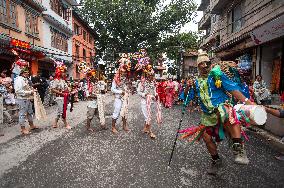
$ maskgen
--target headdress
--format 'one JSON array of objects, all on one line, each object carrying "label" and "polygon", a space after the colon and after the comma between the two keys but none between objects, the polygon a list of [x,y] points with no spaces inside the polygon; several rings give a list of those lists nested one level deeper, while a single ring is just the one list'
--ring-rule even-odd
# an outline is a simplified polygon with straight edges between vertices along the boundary
[{"label": "headdress", "polygon": [[21,74],[24,73],[29,73],[29,68],[26,66],[22,68],[20,72]]},{"label": "headdress", "polygon": [[67,70],[67,68],[62,61],[56,61],[54,62],[56,67],[55,74],[55,79],[59,79],[62,73],[65,73]]},{"label": "headdress", "polygon": [[197,67],[200,63],[205,62],[210,62],[210,60],[207,53],[205,51],[199,50],[199,52],[197,60]]}]

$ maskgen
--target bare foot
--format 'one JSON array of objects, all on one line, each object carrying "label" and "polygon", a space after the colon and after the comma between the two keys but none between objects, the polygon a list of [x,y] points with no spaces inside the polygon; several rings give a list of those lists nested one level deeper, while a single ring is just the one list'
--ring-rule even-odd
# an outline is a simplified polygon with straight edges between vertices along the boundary
[{"label": "bare foot", "polygon": [[21,131],[22,135],[27,135],[31,133],[31,132],[26,129],[22,129]]},{"label": "bare foot", "polygon": [[156,139],[156,135],[155,134],[151,132],[149,135],[151,139]]},{"label": "bare foot", "polygon": [[123,125],[123,129],[125,132],[129,132],[130,131],[127,125],[125,125],[124,127]]},{"label": "bare foot", "polygon": [[51,127],[56,128],[58,128],[58,126],[59,125],[55,124]]},{"label": "bare foot", "polygon": [[69,125],[64,126],[67,127],[65,128],[69,130],[73,128]]},{"label": "bare foot", "polygon": [[87,128],[87,131],[91,132],[95,132],[96,131],[92,128]]},{"label": "bare foot", "polygon": [[101,129],[105,130],[109,129],[105,126],[107,125],[101,125]]},{"label": "bare foot", "polygon": [[34,125],[32,126],[30,126],[30,130],[40,129],[39,128],[39,127]]},{"label": "bare foot", "polygon": [[112,127],[112,132],[113,134],[117,134],[118,132],[116,128],[114,127]]},{"label": "bare foot", "polygon": [[149,127],[148,126],[144,126],[143,132],[147,134],[150,132]]}]

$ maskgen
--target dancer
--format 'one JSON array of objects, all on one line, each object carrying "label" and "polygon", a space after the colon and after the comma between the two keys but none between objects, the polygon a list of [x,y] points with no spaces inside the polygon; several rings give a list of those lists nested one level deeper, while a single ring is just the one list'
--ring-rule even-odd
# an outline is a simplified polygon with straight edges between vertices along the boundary
[{"label": "dancer", "polygon": [[155,139],[156,135],[152,132],[151,127],[151,119],[153,110],[153,104],[155,100],[157,112],[157,121],[159,125],[161,122],[161,108],[157,93],[156,92],[156,85],[154,77],[154,72],[151,65],[148,65],[146,69],[143,71],[144,75],[140,82],[138,86],[137,92],[141,97],[141,108],[145,119],[145,123],[143,131],[144,133],[149,134],[150,138]]},{"label": "dancer", "polygon": [[[244,144],[241,138],[241,123],[234,118],[235,112],[233,109],[232,97],[236,99],[240,102],[249,105],[254,104],[242,94],[243,88],[241,84],[234,82],[222,71],[219,65],[214,66],[210,66],[210,62],[207,53],[203,52],[198,55],[197,64],[200,75],[195,84],[197,96],[199,96],[201,108],[203,112],[201,118],[201,124],[197,127],[191,127],[186,130],[180,131],[185,133],[181,138],[186,138],[193,135],[195,136],[192,141],[198,140],[202,137],[205,142],[208,150],[212,158],[212,163],[208,171],[209,174],[214,175],[218,172],[218,170],[221,165],[221,160],[218,154],[216,142],[220,142],[224,137],[224,130],[232,140],[232,148],[235,159],[234,161],[239,164],[248,164],[249,162],[244,148]],[[189,98],[188,95],[185,104],[186,106],[194,97]]]},{"label": "dancer", "polygon": [[128,108],[129,102],[129,92],[130,90],[129,85],[128,74],[127,74],[130,70],[130,61],[125,54],[118,62],[120,64],[117,72],[113,80],[111,90],[114,94],[115,95],[114,106],[114,111],[112,117],[112,132],[117,135],[118,131],[116,128],[116,120],[118,119],[119,115],[122,117],[123,127],[124,131],[128,132],[129,130],[127,123]]},{"label": "dancer", "polygon": [[95,129],[91,128],[91,122],[95,115],[96,115],[99,120],[100,120],[101,128],[105,130],[107,129],[105,125],[105,119],[104,108],[105,102],[104,98],[105,88],[100,85],[96,77],[96,73],[95,70],[91,70],[87,73],[88,93],[89,93],[88,98],[90,101],[87,107],[87,122],[86,127],[88,131],[94,132],[94,130]]},{"label": "dancer", "polygon": [[168,80],[165,85],[166,86],[165,90],[166,96],[166,100],[165,107],[168,108],[172,108],[173,101],[174,97],[175,89],[175,85],[173,81],[172,82],[172,77],[170,76]]},{"label": "dancer", "polygon": [[33,114],[34,116],[32,105],[32,100],[34,99],[33,94],[35,91],[29,84],[28,79],[29,75],[29,71],[28,67],[25,67],[21,69],[20,74],[15,80],[14,87],[17,98],[17,103],[19,106],[19,124],[21,128],[21,133],[24,135],[30,134],[29,130],[25,128],[25,119],[27,115],[28,122],[30,126],[30,130],[38,129],[38,127],[34,125],[33,120]]},{"label": "dancer", "polygon": [[67,130],[72,128],[67,122],[66,116],[67,114],[67,109],[69,92],[69,88],[67,82],[65,81],[66,77],[66,73],[65,75],[66,69],[67,69],[65,65],[61,64],[58,64],[56,68],[55,78],[51,84],[50,87],[52,93],[56,96],[55,100],[57,107],[57,115],[55,119],[55,121],[52,127],[55,128],[59,127],[58,126],[58,121],[62,116],[62,119]]}]

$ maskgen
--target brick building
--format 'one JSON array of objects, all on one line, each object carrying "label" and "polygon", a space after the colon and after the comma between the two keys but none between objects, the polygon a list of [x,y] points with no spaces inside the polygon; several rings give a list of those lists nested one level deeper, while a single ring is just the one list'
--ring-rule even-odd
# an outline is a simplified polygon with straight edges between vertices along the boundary
[{"label": "brick building", "polygon": [[83,20],[79,13],[74,10],[73,13],[73,21],[72,19],[73,25],[73,33],[74,33],[72,41],[73,51],[72,49],[73,61],[73,76],[75,79],[79,79],[84,77],[84,75],[79,73],[78,69],[77,67],[80,62],[86,62],[89,67],[94,67],[93,63],[95,58],[95,38],[96,34],[94,30],[91,28],[87,22]]},{"label": "brick building", "polygon": [[31,70],[33,74],[37,73],[38,65],[38,60],[44,56],[39,47],[43,45],[43,38],[44,34],[41,27],[43,20],[42,16],[42,12],[46,10],[42,5],[42,0],[0,0],[0,71],[6,69],[11,72],[10,70],[15,59],[15,55],[11,53],[11,49],[16,50],[21,58],[26,60],[30,62]]}]

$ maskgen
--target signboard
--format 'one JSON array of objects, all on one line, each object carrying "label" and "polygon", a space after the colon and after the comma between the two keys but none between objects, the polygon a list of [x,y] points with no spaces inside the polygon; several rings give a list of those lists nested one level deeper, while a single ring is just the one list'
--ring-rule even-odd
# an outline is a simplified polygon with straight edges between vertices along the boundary
[{"label": "signboard", "polygon": [[275,19],[257,28],[250,33],[252,39],[256,45],[258,45],[269,41],[279,37],[284,36],[284,15],[281,15]]},{"label": "signboard", "polygon": [[12,39],[10,43],[13,47],[17,47],[26,49],[30,49],[31,47],[30,43],[28,42],[23,41],[16,39]]}]

